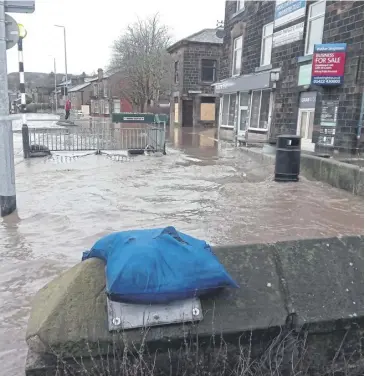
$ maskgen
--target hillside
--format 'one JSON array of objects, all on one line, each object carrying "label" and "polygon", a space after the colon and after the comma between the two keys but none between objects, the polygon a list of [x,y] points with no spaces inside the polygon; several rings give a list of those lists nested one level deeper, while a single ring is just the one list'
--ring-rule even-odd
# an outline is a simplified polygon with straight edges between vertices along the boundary
[{"label": "hillside", "polygon": [[[34,89],[37,87],[54,87],[54,72],[49,73],[31,72],[25,72],[25,79],[26,87],[30,89]],[[19,86],[19,72],[13,72],[8,74],[8,86],[9,90],[14,91],[18,90]],[[57,74],[57,83],[61,82],[65,74]],[[75,77],[73,74],[69,77]]]}]

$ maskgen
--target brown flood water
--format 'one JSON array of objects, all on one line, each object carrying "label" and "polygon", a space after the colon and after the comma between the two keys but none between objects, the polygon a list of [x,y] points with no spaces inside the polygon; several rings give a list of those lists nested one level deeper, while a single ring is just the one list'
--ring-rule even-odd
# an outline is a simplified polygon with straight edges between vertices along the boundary
[{"label": "brown flood water", "polygon": [[79,262],[82,252],[91,247],[96,240],[107,233],[124,229],[156,227],[172,225],[178,229],[216,245],[273,241],[300,238],[310,238],[363,233],[363,200],[319,182],[310,182],[303,179],[298,183],[281,184],[273,182],[273,167],[260,163],[241,151],[228,146],[218,145],[209,131],[199,135],[188,129],[183,132],[173,132],[166,156],[140,156],[129,162],[113,157],[91,155],[76,158],[59,154],[50,158],[21,161],[19,135],[15,135],[16,172],[18,212],[0,221],[0,304],[1,308],[0,343],[0,375],[23,376],[26,351],[24,336],[32,297],[36,291],[63,270]]}]

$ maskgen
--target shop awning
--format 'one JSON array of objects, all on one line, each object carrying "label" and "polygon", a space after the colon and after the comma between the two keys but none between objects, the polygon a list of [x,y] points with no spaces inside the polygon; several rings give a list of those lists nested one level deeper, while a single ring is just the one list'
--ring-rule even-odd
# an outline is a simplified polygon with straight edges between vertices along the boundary
[{"label": "shop awning", "polygon": [[270,71],[265,72],[261,73],[247,75],[243,75],[226,79],[212,85],[215,89],[215,94],[221,94],[232,93],[240,91],[248,91],[261,89],[270,88]]}]

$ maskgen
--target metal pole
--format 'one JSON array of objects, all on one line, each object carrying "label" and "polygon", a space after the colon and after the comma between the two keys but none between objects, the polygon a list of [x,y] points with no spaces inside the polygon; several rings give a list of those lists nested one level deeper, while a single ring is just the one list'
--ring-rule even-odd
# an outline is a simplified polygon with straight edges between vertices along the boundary
[{"label": "metal pole", "polygon": [[23,58],[23,38],[20,37],[18,41],[18,49],[19,71],[19,90],[21,94],[21,112],[23,113],[22,118],[22,130],[23,152],[24,158],[30,158],[30,151],[29,132],[28,127],[26,121],[26,117],[25,113],[26,109],[26,104],[25,81],[24,63]]},{"label": "metal pole", "polygon": [[66,85],[66,102],[68,98],[68,79],[67,62],[67,55],[66,38],[66,30],[65,26],[63,26],[64,32],[64,49],[65,63],[65,67]]},{"label": "metal pole", "polygon": [[54,84],[55,90],[55,113],[57,114],[58,105],[57,92],[57,79],[56,64],[56,60],[54,57],[54,68],[55,80]]},{"label": "metal pole", "polygon": [[0,1],[0,214],[2,217],[10,214],[16,210],[16,199],[15,180],[14,161],[13,140],[12,123],[9,117],[9,101],[8,92],[7,69],[6,41],[5,24],[5,12],[4,1]]}]

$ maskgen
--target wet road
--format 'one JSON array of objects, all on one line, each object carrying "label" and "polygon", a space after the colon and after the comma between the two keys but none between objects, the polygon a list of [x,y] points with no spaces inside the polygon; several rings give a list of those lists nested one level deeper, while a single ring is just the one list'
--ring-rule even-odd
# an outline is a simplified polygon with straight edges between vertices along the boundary
[{"label": "wet road", "polygon": [[114,156],[99,155],[69,156],[58,153],[50,158],[22,161],[20,135],[14,135],[18,212],[0,221],[0,338],[0,375],[23,375],[26,350],[24,337],[31,299],[35,292],[60,272],[78,262],[84,250],[90,248],[99,237],[116,230],[174,225],[179,230],[204,239],[215,245],[235,243],[268,242],[279,240],[363,233],[363,200],[321,183],[313,183],[303,179],[298,183],[281,184],[273,182],[273,167],[261,163],[244,153],[227,145],[216,145],[214,133],[207,131],[196,134],[190,129],[183,131],[172,131],[166,156],[139,156],[130,161]]}]

